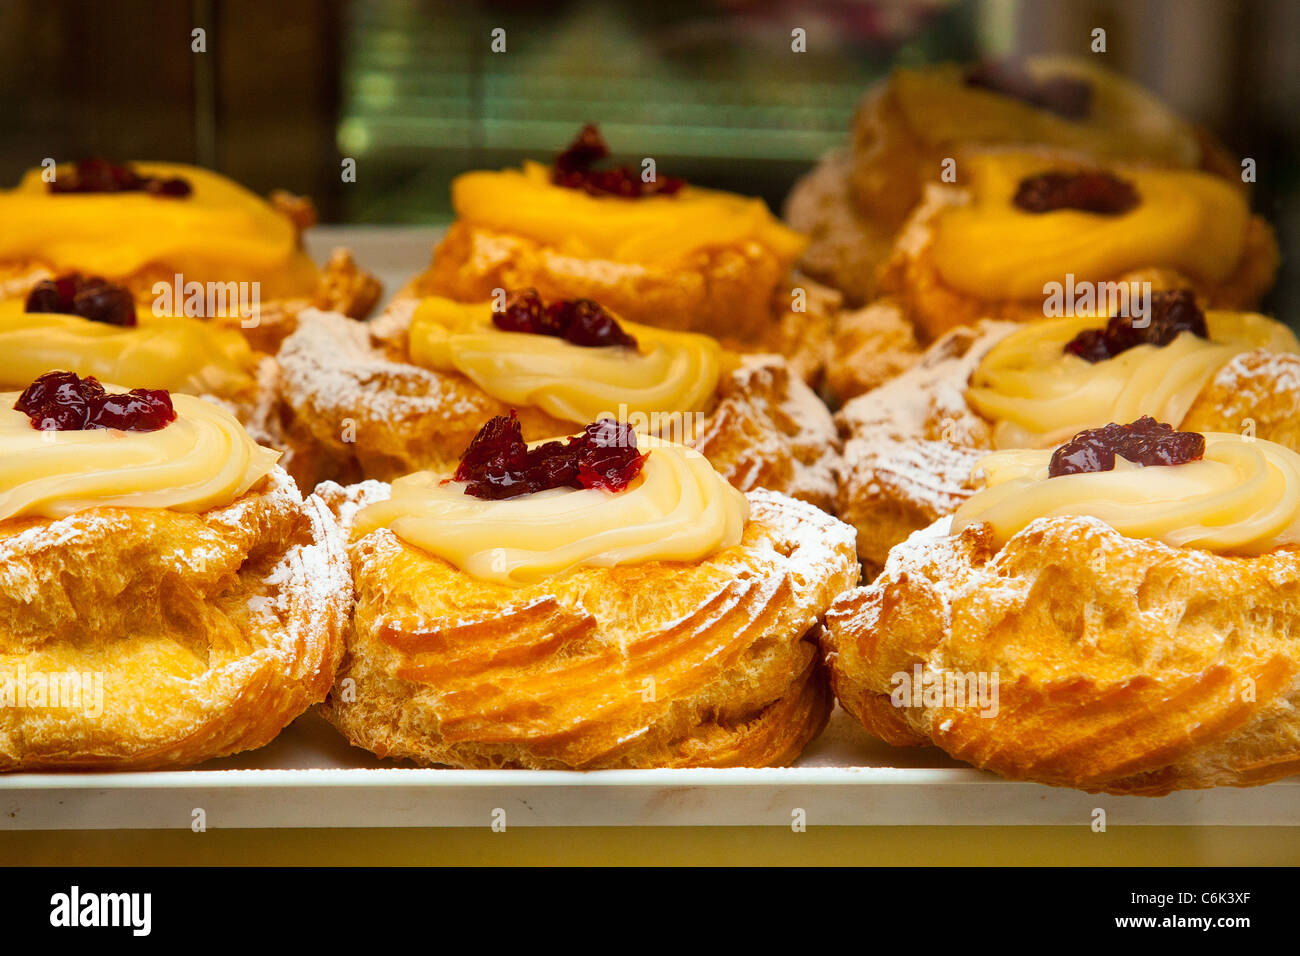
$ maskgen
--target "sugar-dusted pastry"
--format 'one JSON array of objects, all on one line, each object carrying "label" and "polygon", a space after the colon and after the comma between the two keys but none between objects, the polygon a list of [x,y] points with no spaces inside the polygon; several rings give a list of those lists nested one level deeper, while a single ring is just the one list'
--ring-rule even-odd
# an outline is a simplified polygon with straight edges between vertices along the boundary
[{"label": "sugar-dusted pastry", "polygon": [[1178,789],[1257,785],[1300,771],[1300,549],[1300,456],[1279,444],[1238,434],[1182,432],[1148,419],[1083,432],[1056,449],[995,452],[980,462],[986,486],[955,512],[896,547],[875,583],[842,596],[831,610],[824,644],[836,694],[845,708],[882,739],[898,745],[931,743],[960,759],[1010,778],[1119,794],[1159,795]]},{"label": "sugar-dusted pastry", "polygon": [[125,393],[69,372],[50,372],[20,391],[0,395],[0,769],[141,769],[185,765],[263,745],[328,691],[339,660],[352,593],[343,547],[332,518],[318,498],[303,499],[270,450],[255,444],[235,418],[218,406],[191,396],[141,387]]},{"label": "sugar-dusted pastry", "polygon": [[970,150],[995,146],[1038,146],[1087,154],[1101,162],[1118,161],[1184,169],[1204,168],[1239,181],[1240,167],[1203,133],[1172,113],[1142,88],[1082,57],[1032,57],[1020,62],[985,62],[965,66],[949,63],[897,70],[867,92],[855,115],[848,148],[829,155],[793,189],[785,212],[792,225],[812,238],[800,268],[842,291],[850,303],[861,306],[879,294],[877,267],[886,259],[899,228],[921,200],[927,184],[943,182],[968,183],[964,159]]},{"label": "sugar-dusted pastry", "polygon": [[893,381],[846,404],[836,418],[845,442],[837,513],[858,528],[858,551],[868,565],[879,568],[892,545],[958,507],[972,493],[971,466],[991,448],[1049,448],[1078,431],[1148,414],[1186,429],[1244,432],[1300,449],[1300,344],[1284,324],[1253,313],[1201,310],[1192,292],[1153,293],[1145,327],[1131,318],[1068,317],[1019,325],[993,322],[957,329],[937,340],[917,365]]},{"label": "sugar-dusted pastry", "polygon": [[805,378],[812,379],[821,368],[838,296],[790,270],[807,240],[778,221],[761,200],[692,186],[658,172],[647,182],[642,168],[596,169],[608,152],[598,132],[590,126],[549,166],[526,161],[520,169],[469,172],[458,177],[451,188],[456,221],[435,251],[431,267],[413,280],[406,291],[417,296],[439,295],[466,302],[487,301],[497,289],[536,288],[545,299],[591,298],[634,323],[712,335],[732,349],[786,354]]},{"label": "sugar-dusted pastry", "polygon": [[643,432],[697,447],[736,487],[777,489],[830,510],[835,494],[839,443],[829,411],[778,356],[737,356],[707,336],[631,323],[591,300],[542,300],[535,290],[514,290],[500,302],[459,303],[438,296],[394,307],[383,318],[364,326],[332,314],[308,313],[280,351],[284,397],[317,449],[317,478],[393,478],[412,471],[452,469],[480,426],[489,418],[516,410],[527,441],[564,435],[599,417],[616,418]]},{"label": "sugar-dusted pastry", "polygon": [[810,505],[767,491],[740,494],[693,449],[643,436],[611,420],[591,424],[569,439],[525,446],[516,418],[502,416],[486,424],[452,473],[417,472],[391,483],[320,487],[351,531],[350,551],[358,604],[344,664],[323,713],[355,744],[382,756],[460,767],[595,768],[781,765],[792,761],[825,724],[831,705],[814,643],[827,605],[858,579],[851,529]]},{"label": "sugar-dusted pastry", "polygon": [[65,370],[130,387],[156,387],[217,400],[228,407],[259,442],[275,443],[280,435],[278,373],[274,359],[253,349],[239,332],[200,319],[171,315],[155,316],[150,308],[138,305],[124,286],[74,273],[39,282],[25,298],[0,299],[0,390],[20,389],[51,368]]},{"label": "sugar-dusted pastry", "polygon": [[37,282],[76,271],[128,287],[139,303],[172,314],[196,315],[237,328],[261,350],[271,353],[293,326],[297,313],[307,306],[328,307],[358,318],[370,313],[381,292],[377,280],[359,269],[345,250],[337,250],[322,272],[302,250],[301,233],[316,219],[310,201],[276,192],[268,202],[217,173],[197,167],[165,163],[142,162],[118,165],[95,159],[28,171],[16,188],[0,191],[0,297],[26,297]]}]

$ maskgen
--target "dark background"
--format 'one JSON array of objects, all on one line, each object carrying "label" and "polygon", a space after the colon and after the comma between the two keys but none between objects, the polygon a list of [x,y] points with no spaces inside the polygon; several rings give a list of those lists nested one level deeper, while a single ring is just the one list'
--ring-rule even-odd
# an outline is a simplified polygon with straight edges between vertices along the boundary
[{"label": "dark background", "polygon": [[[1300,130],[1300,2],[1279,0],[816,0],[812,2],[588,0],[565,2],[439,2],[432,0],[5,0],[0,5],[0,185],[46,158],[170,159],[209,165],[262,192],[279,186],[311,195],[328,222],[441,224],[449,218],[447,185],[458,171],[551,156],[586,121],[599,121],[615,152],[656,156],[661,171],[708,185],[759,195],[777,208],[793,181],[825,150],[840,144],[862,89],[896,63],[1046,51],[1086,54],[1092,28],[1107,29],[1106,64],[1146,84],[1189,117],[1210,127],[1234,152],[1258,160],[1257,207],[1278,226],[1284,253],[1300,244]],[[1300,279],[1288,261],[1269,306],[1293,324],[1300,310]],[[807,32],[808,53],[792,54],[789,33],[796,26]],[[338,172],[344,155],[357,160],[357,182],[344,184]],[[490,32],[504,27],[508,52],[490,53]],[[206,30],[206,53],[191,52],[191,30]]]}]

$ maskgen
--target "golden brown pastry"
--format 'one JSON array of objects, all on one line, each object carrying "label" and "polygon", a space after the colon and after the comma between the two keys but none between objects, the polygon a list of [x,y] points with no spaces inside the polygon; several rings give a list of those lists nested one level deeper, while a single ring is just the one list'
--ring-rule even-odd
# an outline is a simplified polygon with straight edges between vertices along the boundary
[{"label": "golden brown pastry", "polygon": [[916,68],[900,68],[867,92],[855,115],[848,148],[830,154],[794,188],[786,206],[786,219],[811,238],[800,269],[842,291],[851,305],[867,304],[880,292],[877,269],[887,257],[898,229],[919,203],[927,184],[941,182],[945,160],[955,160],[955,184],[968,184],[963,158],[972,150],[994,146],[1036,146],[1085,153],[1102,162],[1119,161],[1177,168],[1203,168],[1239,182],[1240,168],[1210,137],[1183,121],[1138,86],[1080,57],[1031,57],[1019,63],[940,64]]},{"label": "golden brown pastry", "polygon": [[351,593],[345,557],[333,519],[317,498],[303,499],[269,450],[256,446],[231,415],[199,398],[153,390],[119,394],[63,372],[19,393],[0,394],[0,765],[0,769],[141,769],[182,766],[263,745],[328,691],[339,660]]},{"label": "golden brown pastry", "polygon": [[1119,794],[1159,795],[1178,789],[1261,784],[1300,771],[1300,645],[1300,608],[1295,583],[1300,572],[1300,457],[1280,445],[1235,434],[1167,433],[1143,445],[1170,464],[1139,464],[1133,446],[1116,452],[1112,430],[1110,470],[1072,470],[1108,445],[1094,434],[1059,451],[997,452],[983,462],[989,485],[956,512],[895,548],[876,582],[842,596],[829,613],[825,647],[837,698],[871,731],[894,745],[933,743],[952,756],[1010,778]]},{"label": "golden brown pastry", "polygon": [[521,169],[466,172],[452,184],[452,201],[457,219],[437,248],[430,267],[402,292],[417,297],[436,295],[466,302],[488,301],[498,289],[536,288],[545,300],[589,297],[634,323],[712,335],[734,350],[784,354],[807,380],[814,381],[823,364],[839,295],[790,270],[807,241],[773,217],[761,200],[686,185],[665,176],[645,184],[639,171],[589,169],[607,152],[598,132],[590,126],[550,167],[527,161]]},{"label": "golden brown pastry", "polygon": [[[297,443],[300,463],[315,455],[314,479],[391,479],[414,470],[452,468],[484,420],[515,409],[528,441],[568,434],[584,422],[606,416],[627,421],[639,430],[696,446],[736,487],[775,489],[831,510],[835,494],[839,442],[829,411],[778,356],[736,356],[706,336],[662,330],[614,318],[597,306],[587,304],[635,338],[635,347],[579,346],[556,336],[503,330],[495,325],[492,303],[459,304],[438,296],[395,306],[378,321],[364,327],[332,314],[308,313],[280,352],[284,397],[307,436]],[[541,303],[527,291],[514,299]]]},{"label": "golden brown pastry", "polygon": [[[936,341],[918,364],[889,383],[844,405],[835,419],[845,440],[837,513],[858,529],[858,552],[869,569],[878,569],[892,546],[956,508],[972,493],[971,467],[992,448],[1048,447],[1081,429],[1149,414],[1190,429],[1246,432],[1300,448],[1300,395],[1291,384],[1300,368],[1300,346],[1285,325],[1255,314],[1200,310],[1186,291],[1153,296],[1152,325],[1143,334],[1173,336],[1165,345],[1139,344],[1093,363],[1065,351],[1066,344],[1098,336],[1107,325],[1126,335],[1126,320],[1076,317],[1018,325],[994,321],[955,330]],[[1201,319],[1207,337],[1168,324]]]},{"label": "golden brown pastry", "polygon": [[38,282],[77,271],[127,287],[141,304],[167,314],[197,315],[241,331],[257,349],[271,354],[293,327],[298,312],[309,306],[333,309],[360,319],[378,303],[380,283],[357,267],[347,250],[336,250],[322,271],[301,250],[301,233],[316,220],[310,201],[277,192],[268,203],[219,174],[198,167],[163,163],[109,164],[102,160],[85,161],[29,171],[15,189],[0,191],[0,220],[7,225],[0,239],[0,298],[25,298]]},{"label": "golden brown pastry", "polygon": [[[825,607],[858,577],[850,529],[810,505],[764,490],[741,495],[724,482],[701,455],[678,445],[637,436],[612,422],[593,425],[564,447],[581,455],[622,448],[620,460],[597,469],[626,483],[554,487],[525,484],[520,495],[492,501],[469,494],[504,494],[521,473],[494,471],[478,446],[513,427],[504,417],[486,426],[453,476],[422,472],[388,484],[323,485],[320,492],[350,528],[357,611],[339,678],[323,712],[353,743],[384,756],[459,767],[596,768],[781,765],[793,761],[828,719],[830,702],[814,643]],[[523,448],[517,427],[509,441]]]},{"label": "golden brown pastry", "polygon": [[[1206,307],[1229,310],[1254,309],[1272,284],[1279,260],[1273,231],[1260,217],[1251,215],[1243,193],[1219,177],[1200,172],[1113,165],[1103,168],[1060,155],[1024,152],[984,152],[965,159],[969,187],[930,186],[925,200],[905,225],[881,273],[882,311],[913,326],[918,341],[926,344],[954,327],[988,319],[1027,321],[1082,312],[1076,303],[1121,296],[1148,284],[1154,290],[1192,289]],[[835,346],[829,377],[838,384],[840,398],[848,398],[874,386],[880,377],[869,363],[859,376],[853,363],[868,349],[851,340]]]}]

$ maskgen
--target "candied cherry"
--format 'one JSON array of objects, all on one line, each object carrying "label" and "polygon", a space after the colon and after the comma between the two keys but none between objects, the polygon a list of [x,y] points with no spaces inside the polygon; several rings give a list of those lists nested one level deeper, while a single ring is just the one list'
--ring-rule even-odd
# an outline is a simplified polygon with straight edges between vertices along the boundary
[{"label": "candied cherry", "polygon": [[95,377],[82,378],[72,372],[53,371],[42,374],[23,391],[13,408],[27,415],[34,429],[60,431],[98,429],[116,429],[126,431],[156,431],[177,418],[167,390],[137,388],[124,393],[108,393]]},{"label": "candied cherry", "polygon": [[560,300],[544,305],[540,296],[534,288],[515,291],[507,297],[504,309],[493,313],[494,326],[504,331],[546,335],[563,339],[571,344],[583,347],[620,347],[636,349],[637,343],[601,305],[589,299]]},{"label": "candied cherry", "polygon": [[1054,76],[1036,80],[1018,63],[1003,61],[983,61],[966,70],[965,81],[967,86],[982,88],[1013,98],[1032,106],[1046,110],[1068,119],[1083,119],[1090,112],[1092,89],[1087,81],[1071,76]]},{"label": "candied cherry", "polygon": [[92,321],[123,327],[134,327],[137,323],[136,305],[129,290],[98,277],[85,278],[78,272],[39,282],[29,294],[25,304],[25,313],[55,313],[80,316]]},{"label": "candied cherry", "polygon": [[681,178],[656,176],[651,182],[645,182],[640,175],[625,166],[604,170],[594,170],[593,165],[608,157],[608,148],[596,125],[587,123],[569,146],[555,158],[552,170],[552,182],[562,187],[581,190],[593,196],[611,196],[632,199],[655,195],[671,196],[677,194],[686,183]]},{"label": "candied cherry", "polygon": [[192,188],[189,182],[179,177],[163,179],[138,174],[128,164],[115,164],[101,158],[89,158],[76,161],[70,172],[65,171],[61,177],[47,183],[48,191],[55,194],[87,193],[145,192],[164,198],[185,198],[191,194]]},{"label": "candied cherry", "polygon": [[1013,198],[1014,205],[1027,212],[1040,213],[1070,209],[1102,215],[1120,215],[1136,207],[1140,200],[1137,192],[1131,184],[1105,171],[1097,170],[1063,171],[1054,170],[1027,177],[1020,182]]},{"label": "candied cherry", "polygon": [[1200,433],[1176,431],[1171,425],[1158,422],[1150,416],[1144,416],[1131,424],[1108,424],[1103,427],[1081,431],[1054,451],[1049,466],[1049,477],[1114,470],[1116,455],[1143,466],[1183,464],[1203,458],[1206,438]]},{"label": "candied cherry", "polygon": [[562,441],[549,441],[531,448],[524,442],[516,413],[512,410],[508,416],[497,416],[485,423],[467,448],[454,474],[454,481],[466,483],[466,493],[477,498],[500,500],[555,488],[599,488],[615,492],[623,490],[640,474],[647,454],[638,453],[635,434],[627,424],[605,419],[587,425],[581,434]]},{"label": "candied cherry", "polygon": [[1193,290],[1181,289],[1152,293],[1149,308],[1148,324],[1144,327],[1134,327],[1132,316],[1118,315],[1111,317],[1104,329],[1086,329],[1080,332],[1063,347],[1064,351],[1092,363],[1112,358],[1138,345],[1149,344],[1161,347],[1168,345],[1184,331],[1208,340],[1209,334],[1204,314],[1197,304]]}]

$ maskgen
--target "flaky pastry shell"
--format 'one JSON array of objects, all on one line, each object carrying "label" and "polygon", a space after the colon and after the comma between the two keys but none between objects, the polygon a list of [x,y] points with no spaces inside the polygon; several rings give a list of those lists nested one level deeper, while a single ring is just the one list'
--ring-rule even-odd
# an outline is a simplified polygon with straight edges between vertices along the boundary
[{"label": "flaky pastry shell", "polygon": [[[284,396],[303,435],[296,444],[300,462],[315,456],[315,479],[388,479],[422,469],[452,471],[479,428],[491,417],[508,413],[512,407],[490,396],[464,375],[428,369],[408,362],[406,339],[413,303],[407,301],[367,326],[334,314],[307,312],[298,331],[287,340],[279,355]],[[707,414],[694,445],[740,490],[762,487],[782,491],[831,510],[835,494],[839,442],[831,416],[817,396],[776,356],[745,356],[739,368],[720,379],[716,402]],[[526,441],[572,434],[581,426],[555,419],[535,407],[517,408]]]},{"label": "flaky pastry shell", "polygon": [[[881,387],[853,399],[841,408],[835,418],[844,442],[836,513],[858,529],[858,552],[870,571],[880,569],[891,547],[943,516],[953,513],[976,489],[971,480],[972,466],[993,449],[991,424],[966,401],[965,392],[971,376],[988,351],[1018,327],[1013,323],[985,321],[972,328],[958,328],[937,340],[916,365]],[[1252,421],[1256,436],[1300,449],[1300,355],[1258,349],[1240,354],[1228,361],[1199,393],[1179,427],[1185,430],[1240,432]]]},{"label": "flaky pastry shell", "polygon": [[60,519],[17,518],[0,521],[0,682],[42,683],[73,671],[103,688],[100,708],[83,693],[80,707],[52,706],[47,692],[38,706],[30,695],[0,708],[0,769],[145,769],[182,766],[261,746],[328,692],[342,653],[342,633],[350,611],[352,593],[346,554],[332,516],[317,497],[303,499],[287,475],[277,467],[263,482],[228,506],[197,514],[158,509],[97,508]]},{"label": "flaky pastry shell", "polygon": [[[824,647],[838,701],[872,732],[893,745],[934,744],[954,757],[1012,779],[1119,794],[1160,795],[1179,789],[1262,784],[1300,771],[1300,552],[1288,548],[1252,557],[1229,557],[1125,537],[1095,518],[1038,518],[999,549],[983,523],[950,536],[943,520],[894,549],[879,579],[840,597],[828,615]],[[997,678],[996,701],[891,694],[919,670],[923,674]]]},{"label": "flaky pastry shell", "polygon": [[[591,298],[627,320],[651,326],[710,334],[732,350],[782,354],[808,382],[815,382],[824,364],[840,295],[804,276],[789,273],[779,257],[757,241],[700,251],[670,265],[633,263],[572,256],[525,236],[499,232],[457,221],[436,248],[431,266],[410,282],[400,295],[417,297],[436,295],[466,302],[488,301],[497,289],[536,288],[543,299]],[[803,290],[799,303],[794,290]]]},{"label": "flaky pastry shell", "polygon": [[[851,529],[808,504],[762,490],[749,493],[752,514],[741,543],[697,563],[660,562],[610,568],[581,568],[528,587],[513,588],[480,581],[381,528],[350,544],[357,605],[344,662],[323,712],[350,741],[379,755],[455,767],[569,769],[783,765],[792,762],[826,722],[832,704],[814,641],[830,601],[858,580]],[[319,491],[347,523],[358,505],[387,494],[387,486],[368,482],[348,488],[326,483]]]}]

